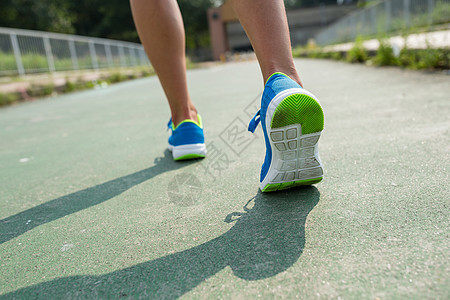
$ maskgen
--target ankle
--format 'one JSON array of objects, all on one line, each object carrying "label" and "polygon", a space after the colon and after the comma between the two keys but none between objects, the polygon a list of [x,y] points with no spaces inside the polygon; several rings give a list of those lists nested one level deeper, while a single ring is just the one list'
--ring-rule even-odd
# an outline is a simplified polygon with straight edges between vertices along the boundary
[{"label": "ankle", "polygon": [[303,86],[303,85],[297,72],[293,72],[295,73],[285,74],[287,75],[293,80],[297,82],[302,88]]},{"label": "ankle", "polygon": [[279,72],[280,72],[288,76],[293,80],[295,81],[303,87],[303,85],[297,72],[295,68],[281,68],[272,67],[274,68],[270,68],[269,71],[264,74],[264,83],[267,82],[268,78],[273,74]]},{"label": "ankle", "polygon": [[189,108],[179,112],[172,112],[172,121],[175,127],[180,123],[185,120],[188,119],[198,122],[197,112],[196,108],[192,106],[192,107]]}]

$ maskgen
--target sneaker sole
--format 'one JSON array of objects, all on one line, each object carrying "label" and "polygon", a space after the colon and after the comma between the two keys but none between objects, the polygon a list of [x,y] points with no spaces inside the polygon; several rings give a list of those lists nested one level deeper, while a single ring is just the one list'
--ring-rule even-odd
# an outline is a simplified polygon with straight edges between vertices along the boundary
[{"label": "sneaker sole", "polygon": [[323,111],[316,97],[309,92],[303,89],[289,89],[277,95],[269,104],[266,116],[266,127],[272,151],[272,160],[267,174],[260,186],[261,191],[266,192],[282,190],[298,186],[309,185],[320,182],[323,178],[323,171],[322,164],[319,157],[317,144],[324,126],[324,116]]},{"label": "sneaker sole", "polygon": [[206,148],[205,144],[192,144],[177,146],[173,146],[169,144],[168,149],[168,150],[172,152],[173,158],[175,160],[187,160],[191,159],[204,158],[206,155]]}]

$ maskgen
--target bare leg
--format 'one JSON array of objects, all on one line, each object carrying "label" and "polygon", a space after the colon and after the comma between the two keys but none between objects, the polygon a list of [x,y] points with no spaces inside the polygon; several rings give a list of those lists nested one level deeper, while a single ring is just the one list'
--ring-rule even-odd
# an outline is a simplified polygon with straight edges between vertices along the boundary
[{"label": "bare leg", "polygon": [[252,44],[259,62],[263,77],[265,82],[272,73],[276,72],[283,72],[302,85],[293,61],[289,29],[283,0],[232,0],[233,7]]},{"label": "bare leg", "polygon": [[192,103],[188,93],[186,75],[185,44],[185,36],[183,23],[181,14],[176,0],[130,0],[134,20],[142,43],[163,87],[168,100],[171,111],[173,123],[176,125],[186,119],[192,119],[197,121],[197,111]]}]

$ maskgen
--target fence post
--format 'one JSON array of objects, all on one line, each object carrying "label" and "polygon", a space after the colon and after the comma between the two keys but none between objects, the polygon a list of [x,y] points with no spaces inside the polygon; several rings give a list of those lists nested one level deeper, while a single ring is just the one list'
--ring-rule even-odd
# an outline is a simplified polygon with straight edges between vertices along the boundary
[{"label": "fence post", "polygon": [[390,2],[389,0],[384,2],[386,18],[386,32],[389,32],[391,28],[391,0]]},{"label": "fence post", "polygon": [[131,64],[132,66],[136,66],[137,65],[136,61],[135,52],[133,47],[129,46],[128,49],[128,51],[130,56]]},{"label": "fence post", "polygon": [[72,61],[73,69],[78,70],[79,70],[79,68],[77,56],[76,50],[75,43],[73,38],[72,38],[68,40],[69,48],[70,53]]},{"label": "fence post", "polygon": [[110,68],[113,67],[113,63],[112,54],[111,50],[110,43],[107,42],[104,44],[106,56],[107,58],[108,64]]},{"label": "fence post", "polygon": [[410,26],[410,0],[403,0],[404,12],[405,24],[408,29]]},{"label": "fence post", "polygon": [[124,50],[122,45],[119,45],[118,48],[119,54],[121,65],[121,66],[125,67],[127,65],[126,62],[125,57]]},{"label": "fence post", "polygon": [[50,38],[46,35],[43,36],[44,47],[46,54],[49,70],[51,73],[55,72],[55,68],[52,51],[49,39]]},{"label": "fence post", "polygon": [[18,43],[17,36],[15,33],[11,33],[10,36],[11,41],[14,54],[16,62],[18,74],[21,76],[25,75],[25,72],[23,64],[21,57],[20,49]]},{"label": "fence post", "polygon": [[146,64],[145,53],[143,49],[141,49],[143,48],[139,49],[140,59],[140,64],[143,66],[147,65]]},{"label": "fence post", "polygon": [[[32,54],[36,56],[39,55],[41,61],[45,57],[46,61],[43,66],[37,68],[32,72],[43,72],[54,73],[59,71],[68,70],[92,69],[97,70],[104,68],[139,66],[150,65],[142,45],[133,43],[86,37],[81,37],[72,35],[54,34],[50,32],[34,32],[18,29],[4,29],[0,27],[0,32],[5,36],[9,53],[14,56],[12,69],[6,71],[15,75],[23,76],[28,74],[33,66],[29,65],[29,59]],[[61,58],[66,62],[70,58],[71,65],[62,64]],[[2,69],[1,74],[5,73]]]},{"label": "fence post", "polygon": [[89,46],[90,54],[93,68],[97,70],[99,68],[97,59],[96,54],[95,47],[93,41],[89,40],[88,44]]}]

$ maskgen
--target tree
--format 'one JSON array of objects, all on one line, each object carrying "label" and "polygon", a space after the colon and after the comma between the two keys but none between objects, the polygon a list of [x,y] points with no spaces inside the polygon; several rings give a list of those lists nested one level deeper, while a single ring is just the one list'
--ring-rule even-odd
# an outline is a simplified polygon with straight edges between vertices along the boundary
[{"label": "tree", "polygon": [[119,0],[78,0],[76,1],[71,1],[72,10],[77,16],[74,25],[77,34],[89,36],[93,36],[138,42],[138,38],[133,21],[129,1]]},{"label": "tree", "polygon": [[178,2],[183,18],[186,34],[186,44],[188,49],[197,49],[201,47],[208,47],[210,42],[209,37],[209,30],[207,16],[207,9],[213,6],[215,1],[211,0],[179,0]]},{"label": "tree", "polygon": [[43,1],[27,0],[2,0],[2,6],[0,10],[0,26],[27,29],[42,30],[65,33],[75,33],[73,23],[76,17],[74,13],[70,11],[70,1],[64,0],[47,0]]}]

